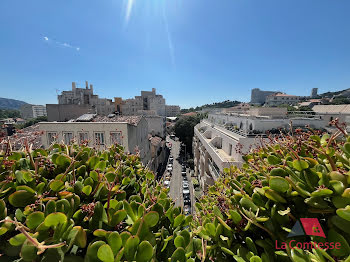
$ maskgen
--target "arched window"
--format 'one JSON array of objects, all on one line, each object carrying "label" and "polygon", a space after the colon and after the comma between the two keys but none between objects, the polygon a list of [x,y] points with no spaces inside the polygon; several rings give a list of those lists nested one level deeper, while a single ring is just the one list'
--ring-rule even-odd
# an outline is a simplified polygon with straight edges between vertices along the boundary
[{"label": "arched window", "polygon": [[243,127],[243,123],[241,121],[240,125],[240,129],[244,128]]},{"label": "arched window", "polygon": [[249,130],[253,130],[253,126],[251,122],[249,125]]}]

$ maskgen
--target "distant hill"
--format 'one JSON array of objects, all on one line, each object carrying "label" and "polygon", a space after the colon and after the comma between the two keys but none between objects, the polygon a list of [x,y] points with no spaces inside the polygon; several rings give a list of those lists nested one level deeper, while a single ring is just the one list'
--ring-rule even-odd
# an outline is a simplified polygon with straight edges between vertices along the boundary
[{"label": "distant hill", "polygon": [[26,102],[18,100],[13,99],[3,98],[0,97],[0,109],[6,109],[19,110],[19,109],[22,105],[27,104]]},{"label": "distant hill", "polygon": [[350,97],[350,88],[348,89],[347,89],[339,91],[332,92],[328,92],[321,94],[318,95],[322,98],[342,97]]},{"label": "distant hill", "polygon": [[198,111],[205,109],[214,108],[229,108],[235,106],[236,106],[242,102],[238,101],[224,100],[226,101],[220,102],[216,102],[211,104],[207,104],[200,106],[198,106],[194,108],[192,107],[188,109],[183,109],[182,108],[181,113],[185,113],[189,112]]}]

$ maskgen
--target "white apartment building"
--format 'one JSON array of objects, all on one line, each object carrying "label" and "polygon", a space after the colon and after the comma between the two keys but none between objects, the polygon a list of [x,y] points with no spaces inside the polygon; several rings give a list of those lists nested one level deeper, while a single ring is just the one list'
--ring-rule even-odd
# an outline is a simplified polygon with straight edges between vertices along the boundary
[{"label": "white apartment building", "polygon": [[169,117],[175,117],[179,115],[181,111],[180,110],[180,106],[174,105],[166,105],[165,109],[166,111],[166,116]]},{"label": "white apartment building", "polygon": [[[116,143],[120,144],[125,148],[125,152],[129,152],[133,154],[139,151],[142,162],[147,165],[151,158],[150,146],[148,132],[148,125],[146,119],[140,116],[126,117],[117,117],[113,118],[103,117],[95,117],[93,116],[85,118],[87,122],[41,122],[39,125],[39,129],[43,131],[42,140],[42,145],[46,148],[55,142],[62,142],[66,144],[87,142],[88,145],[102,150]],[[84,121],[83,117],[78,121]]]},{"label": "white apartment building", "polygon": [[24,104],[26,105],[22,105],[20,109],[21,117],[24,119],[30,119],[39,117],[43,116],[47,116],[47,114],[46,107],[43,105],[38,105]]},{"label": "white apartment building", "polygon": [[[317,116],[307,116],[303,117],[297,116],[287,116],[282,113],[281,117],[277,115],[276,109],[258,109],[247,114],[229,113],[231,114],[218,113],[209,114],[207,119],[201,121],[194,129],[194,134],[193,145],[195,173],[198,177],[201,185],[204,189],[213,184],[219,177],[225,168],[233,165],[239,167],[243,164],[242,154],[247,153],[260,142],[260,139],[266,139],[266,131],[275,131],[279,132],[279,128],[284,128],[289,129],[290,123],[292,122],[293,127],[304,127],[308,125],[313,128],[320,129],[325,127],[326,121]],[[264,111],[266,115],[261,115]]]}]

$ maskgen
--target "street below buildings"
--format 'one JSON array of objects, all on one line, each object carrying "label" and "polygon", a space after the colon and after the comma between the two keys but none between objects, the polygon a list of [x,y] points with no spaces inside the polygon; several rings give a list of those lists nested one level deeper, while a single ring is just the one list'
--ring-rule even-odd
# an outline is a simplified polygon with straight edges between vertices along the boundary
[{"label": "street below buildings", "polygon": [[[182,162],[181,160],[182,156],[180,153],[180,142],[174,140],[167,137],[167,141],[172,144],[172,148],[169,157],[172,156],[174,160],[173,161],[172,176],[171,174],[170,187],[169,196],[175,201],[175,205],[178,206],[184,207],[183,188],[183,178],[181,173],[182,171]],[[192,214],[193,212],[194,201],[193,187],[191,179],[188,168],[186,168],[186,175],[189,186],[191,204],[190,209]],[[168,172],[165,172],[165,176],[166,174]]]}]

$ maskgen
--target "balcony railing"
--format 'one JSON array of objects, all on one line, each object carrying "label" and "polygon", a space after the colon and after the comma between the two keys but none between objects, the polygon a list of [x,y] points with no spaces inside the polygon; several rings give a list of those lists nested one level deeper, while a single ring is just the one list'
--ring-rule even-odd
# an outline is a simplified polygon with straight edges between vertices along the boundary
[{"label": "balcony railing", "polygon": [[219,179],[220,175],[220,171],[218,170],[217,169],[212,161],[212,160],[209,159],[209,169],[213,177],[213,178],[215,181]]}]

